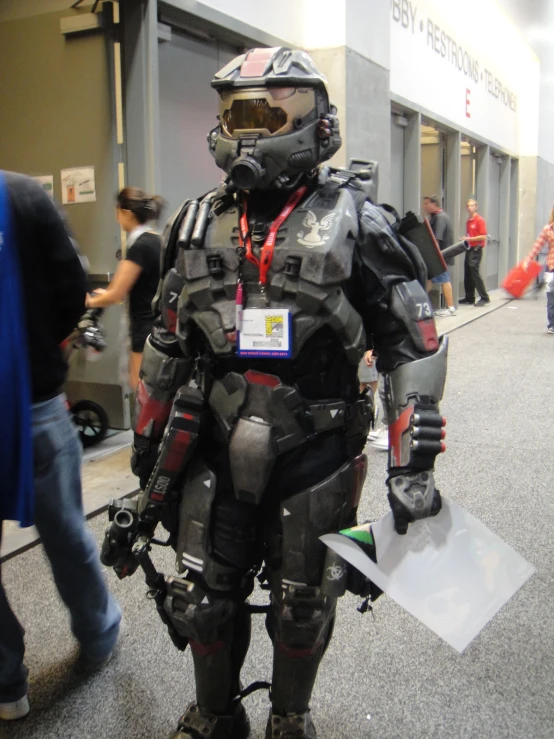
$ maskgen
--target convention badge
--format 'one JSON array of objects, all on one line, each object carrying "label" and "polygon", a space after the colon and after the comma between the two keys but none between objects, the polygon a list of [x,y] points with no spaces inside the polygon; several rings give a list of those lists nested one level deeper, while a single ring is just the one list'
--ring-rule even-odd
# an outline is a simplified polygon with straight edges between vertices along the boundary
[{"label": "convention badge", "polygon": [[243,357],[288,358],[292,357],[292,318],[289,310],[280,308],[268,308],[264,309],[243,309],[242,314],[240,331],[237,332],[237,355]]}]

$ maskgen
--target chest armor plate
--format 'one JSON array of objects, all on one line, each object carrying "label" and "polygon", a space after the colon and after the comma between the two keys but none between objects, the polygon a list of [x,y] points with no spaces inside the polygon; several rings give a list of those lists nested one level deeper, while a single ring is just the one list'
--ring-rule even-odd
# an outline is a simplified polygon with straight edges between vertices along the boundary
[{"label": "chest armor plate", "polygon": [[[245,284],[245,308],[287,308],[292,315],[293,356],[298,356],[307,339],[326,325],[338,336],[350,363],[357,364],[365,348],[365,337],[361,319],[344,295],[343,286],[350,278],[355,240],[358,232],[358,217],[353,199],[347,189],[341,189],[331,198],[323,198],[317,189],[298,207],[294,210],[278,231],[265,293],[260,289],[258,269],[245,260],[241,279]],[[235,351],[235,300],[239,266],[238,210],[235,205],[217,217],[213,217],[207,230],[203,249],[180,250],[175,269],[185,279],[178,303],[177,336],[184,340],[192,322],[200,329],[215,355],[232,355]]]}]

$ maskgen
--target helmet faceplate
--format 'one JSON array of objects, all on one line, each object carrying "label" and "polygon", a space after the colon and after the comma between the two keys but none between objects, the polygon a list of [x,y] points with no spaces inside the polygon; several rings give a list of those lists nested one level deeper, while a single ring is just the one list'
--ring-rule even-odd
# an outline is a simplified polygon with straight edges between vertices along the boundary
[{"label": "helmet faceplate", "polygon": [[280,47],[271,49],[256,49],[234,59],[215,76],[212,85],[220,94],[219,124],[208,136],[209,146],[218,166],[226,172],[239,189],[291,188],[301,176],[332,156],[341,145],[336,112],[329,104],[325,78],[316,68],[312,60],[305,52]]}]

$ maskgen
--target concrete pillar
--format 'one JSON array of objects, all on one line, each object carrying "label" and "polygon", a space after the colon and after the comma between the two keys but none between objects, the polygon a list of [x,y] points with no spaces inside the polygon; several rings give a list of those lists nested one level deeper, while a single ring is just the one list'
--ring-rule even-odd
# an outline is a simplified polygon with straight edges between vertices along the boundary
[{"label": "concrete pillar", "polygon": [[376,160],[379,165],[379,200],[387,202],[390,197],[391,159],[390,106],[390,88],[389,71],[345,46],[328,49],[310,49],[309,53],[319,69],[327,78],[331,101],[337,106],[341,129],[343,144],[331,162],[333,166],[347,167],[350,159]]},{"label": "concrete pillar", "polygon": [[332,103],[337,107],[343,145],[330,161],[331,166],[346,167],[347,163],[347,104],[346,81],[346,47],[341,47],[322,49],[313,49],[307,50],[319,70],[327,77],[329,95]]},{"label": "concrete pillar", "polygon": [[123,16],[124,42],[123,47],[123,59],[125,86],[125,130],[127,165],[126,181],[134,186],[139,186],[153,193],[159,192],[161,188],[160,157],[159,82],[157,22],[157,0],[140,0],[133,3],[120,3]]},{"label": "concrete pillar", "polygon": [[537,223],[536,204],[538,194],[537,190],[538,160],[537,156],[524,156],[519,158],[519,226],[518,230],[519,258],[524,257],[529,251],[544,223]]},{"label": "concrete pillar", "polygon": [[390,72],[357,53],[346,48],[346,151],[347,159],[356,158],[375,160],[379,165],[379,201],[389,203],[391,194],[391,138],[390,107]]},{"label": "concrete pillar", "polygon": [[414,113],[406,116],[408,119],[408,124],[405,130],[404,163],[404,208],[406,212],[409,210],[419,214],[421,207],[421,118],[420,113]]}]

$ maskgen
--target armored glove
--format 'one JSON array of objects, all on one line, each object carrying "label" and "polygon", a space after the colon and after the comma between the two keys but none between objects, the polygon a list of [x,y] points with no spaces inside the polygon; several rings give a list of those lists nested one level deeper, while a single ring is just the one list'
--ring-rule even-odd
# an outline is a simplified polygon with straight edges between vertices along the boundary
[{"label": "armored glove", "polygon": [[387,481],[388,491],[388,498],[394,518],[395,529],[397,533],[403,535],[407,533],[409,523],[428,517],[438,515],[442,505],[439,491],[435,487],[433,471],[410,471],[399,468],[391,472]]}]

